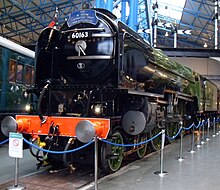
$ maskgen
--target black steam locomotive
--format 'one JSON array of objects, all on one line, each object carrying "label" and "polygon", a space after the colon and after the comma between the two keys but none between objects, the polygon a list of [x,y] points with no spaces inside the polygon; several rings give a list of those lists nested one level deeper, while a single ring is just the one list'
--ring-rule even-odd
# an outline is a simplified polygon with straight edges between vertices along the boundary
[{"label": "black steam locomotive", "polygon": [[[167,128],[166,133],[171,136],[178,130],[178,123],[186,116],[194,116],[198,113],[207,111],[212,113],[217,111],[217,87],[208,81],[204,84],[204,79],[197,73],[181,65],[167,57],[159,50],[154,49],[138,34],[116,18],[111,12],[103,9],[87,9],[74,12],[70,14],[69,18],[59,30],[55,28],[45,28],[39,36],[36,52],[36,68],[35,87],[27,92],[37,95],[37,105],[32,101],[32,110],[29,115],[17,115],[15,120],[11,117],[4,120],[2,127],[4,132],[15,131],[23,133],[26,138],[32,137],[33,141],[38,138],[41,143],[41,147],[51,150],[70,150],[90,141],[96,135],[100,138],[105,138],[112,142],[122,144],[131,144],[143,141],[159,132],[161,126]],[[108,172],[116,171],[120,168],[123,158],[132,153],[141,158],[146,154],[147,145],[122,148],[104,143],[100,140],[99,147],[100,166]],[[48,153],[44,158],[38,154],[34,155],[40,160],[45,159],[53,165],[71,165],[93,163],[93,144],[85,149],[69,154],[60,155]],[[151,140],[151,144],[154,150],[158,150],[160,146],[160,137]]]}]

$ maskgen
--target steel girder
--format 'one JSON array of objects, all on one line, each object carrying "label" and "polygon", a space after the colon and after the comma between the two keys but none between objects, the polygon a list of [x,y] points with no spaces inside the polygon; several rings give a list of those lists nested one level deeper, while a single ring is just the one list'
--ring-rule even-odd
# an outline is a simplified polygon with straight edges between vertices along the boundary
[{"label": "steel girder", "polygon": [[[106,0],[106,2],[102,0],[96,0],[96,7],[99,8],[104,8],[112,12],[114,10],[112,9],[117,9],[119,6],[120,4],[120,15],[115,15],[118,16],[121,18],[118,18],[127,24],[133,29],[136,31],[137,31],[137,26],[138,8],[138,1],[136,0]],[[128,11],[129,9],[129,15],[127,16],[126,14]],[[128,6],[126,8],[126,2]]]},{"label": "steel girder", "polygon": [[10,39],[11,40],[23,45],[25,44],[36,43],[39,34],[43,28],[47,27],[49,23],[53,20],[56,8],[58,7],[59,11],[58,22],[63,23],[64,21],[72,11],[80,9],[83,2],[88,2],[94,8],[94,0],[90,1],[72,0],[25,0],[27,1],[21,0],[1,0],[0,5],[0,31],[1,35]]},{"label": "steel girder", "polygon": [[[177,28],[175,29],[181,30],[185,30],[189,29],[192,31],[190,35],[182,34],[184,35],[178,35],[178,47],[190,47],[203,48],[203,46],[205,42],[207,43],[209,48],[213,48],[214,46],[214,23],[213,19],[214,15],[214,3],[213,1],[203,0],[187,0],[185,6],[183,10],[182,17],[180,21],[176,21],[162,15],[159,15],[159,21],[163,22],[177,23]],[[172,47],[173,36],[171,35],[172,29],[171,29],[164,27],[157,27],[161,30],[158,31],[158,45],[164,47]],[[170,32],[170,37],[165,37],[164,35],[166,31]]]},{"label": "steel girder", "polygon": [[113,11],[119,7],[120,7],[120,13],[119,19],[125,23],[129,26],[135,31],[139,31],[141,35],[149,41],[150,41],[150,36],[146,31],[146,30],[151,29],[151,18],[149,8],[150,0],[105,0],[107,1],[101,0],[96,0],[96,7],[100,8],[104,8],[107,9],[112,12]]},{"label": "steel girder", "polygon": [[[41,30],[47,26],[53,19],[56,8],[57,6],[59,9],[59,17],[58,21],[62,24],[67,17],[69,13],[75,10],[81,9],[82,2],[88,2],[93,7],[106,8],[114,12],[114,9],[119,8],[121,13],[121,20],[140,33],[145,39],[149,41],[151,40],[149,31],[152,31],[151,25],[152,19],[152,0],[74,0],[0,0],[0,35],[4,36],[20,44],[26,44],[35,43]],[[214,2],[211,0],[187,0],[184,8],[182,17],[180,21],[158,14],[158,22],[167,22],[171,23],[172,28],[168,28],[164,26],[158,26],[157,43],[159,48],[160,46],[167,47],[173,47],[173,41],[172,30],[176,27],[179,29],[192,29],[192,35],[178,35],[178,47],[203,47],[205,41],[209,47],[213,47],[214,43],[214,23],[213,19],[214,15]],[[170,37],[165,37],[164,35],[166,31],[170,33]]]},{"label": "steel girder", "polygon": [[141,35],[150,43],[152,42],[152,38],[151,34],[152,28],[151,21],[152,23],[152,14],[150,0],[141,0],[143,1],[139,1],[138,12],[138,30]]}]

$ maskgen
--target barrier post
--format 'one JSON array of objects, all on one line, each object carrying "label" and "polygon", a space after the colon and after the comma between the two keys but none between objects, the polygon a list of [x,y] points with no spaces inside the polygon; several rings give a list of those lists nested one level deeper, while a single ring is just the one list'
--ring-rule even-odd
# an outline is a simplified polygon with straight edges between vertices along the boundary
[{"label": "barrier post", "polygon": [[204,127],[205,129],[204,124],[204,120],[201,122],[203,123],[202,128],[202,137],[201,144],[205,144],[204,138],[205,140],[204,131],[205,131]]},{"label": "barrier post", "polygon": [[26,188],[23,186],[19,186],[18,183],[18,175],[19,171],[18,173],[19,169],[19,158],[15,158],[15,177],[14,186],[8,187],[7,186],[7,190],[22,190]]},{"label": "barrier post", "polygon": [[23,138],[22,134],[10,132],[9,135],[9,156],[15,158],[15,175],[14,186],[9,187],[6,189],[11,190],[22,190],[26,188],[23,186],[19,186],[18,183],[19,165],[19,158],[23,158]]},{"label": "barrier post", "polygon": [[207,130],[207,134],[206,141],[209,141],[210,140],[209,136],[210,124],[210,119],[208,117],[208,123]]},{"label": "barrier post", "polygon": [[[201,146],[201,136],[200,138],[201,125],[200,125],[198,129],[198,132],[197,145],[196,144],[197,148],[200,148]],[[203,119],[202,121],[202,125],[204,125]],[[201,120],[200,121],[201,123]]]},{"label": "barrier post", "polygon": [[193,122],[192,132],[191,141],[191,150],[188,152],[193,153],[195,152],[194,149],[195,144],[194,146],[195,136],[194,138],[195,126]]},{"label": "barrier post", "polygon": [[95,167],[94,171],[95,175],[94,173],[95,180],[94,178],[95,184],[95,190],[98,190],[98,142],[97,135],[95,135],[95,147],[94,145],[95,151],[95,157],[94,161],[95,161],[94,165]]},{"label": "barrier post", "polygon": [[179,157],[176,159],[180,162],[182,162],[184,159],[182,155],[183,149],[183,121],[181,121],[179,122],[181,130],[180,135],[180,142]]},{"label": "barrier post", "polygon": [[162,140],[161,144],[160,159],[160,171],[153,172],[155,173],[153,174],[160,175],[158,176],[163,177],[169,173],[165,171],[163,171],[163,152],[165,141],[165,129],[162,129],[162,133],[161,140]]},{"label": "barrier post", "polygon": [[216,129],[217,133],[216,131],[216,135],[219,135],[219,129],[218,131],[219,125],[219,118],[217,117],[216,121],[217,120]]},{"label": "barrier post", "polygon": [[213,133],[212,137],[216,137],[216,127],[215,118],[214,116],[213,123]]},{"label": "barrier post", "polygon": [[14,189],[19,190],[17,189],[22,190],[26,188],[22,186],[20,186],[18,184],[18,180],[19,166],[19,158],[15,158],[15,180],[14,187],[12,188],[8,188],[10,189]]}]

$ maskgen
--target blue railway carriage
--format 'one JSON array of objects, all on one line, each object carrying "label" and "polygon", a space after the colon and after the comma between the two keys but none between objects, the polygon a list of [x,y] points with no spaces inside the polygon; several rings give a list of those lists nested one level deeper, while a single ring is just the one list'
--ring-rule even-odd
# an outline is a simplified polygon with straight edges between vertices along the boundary
[{"label": "blue railway carriage", "polygon": [[[30,96],[27,96],[25,93],[26,89],[32,85],[34,81],[34,59],[35,53],[28,49],[23,47],[0,36],[0,121],[6,116],[10,115],[14,116],[16,114],[26,113],[30,109],[30,105],[28,104]],[[2,135],[0,135],[0,139],[3,139]]]}]

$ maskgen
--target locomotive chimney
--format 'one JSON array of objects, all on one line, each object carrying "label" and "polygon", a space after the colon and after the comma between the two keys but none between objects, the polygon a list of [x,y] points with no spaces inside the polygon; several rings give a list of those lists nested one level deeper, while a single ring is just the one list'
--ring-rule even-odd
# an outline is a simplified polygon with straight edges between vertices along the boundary
[{"label": "locomotive chimney", "polygon": [[82,9],[89,9],[90,7],[89,3],[85,2],[82,4]]}]

